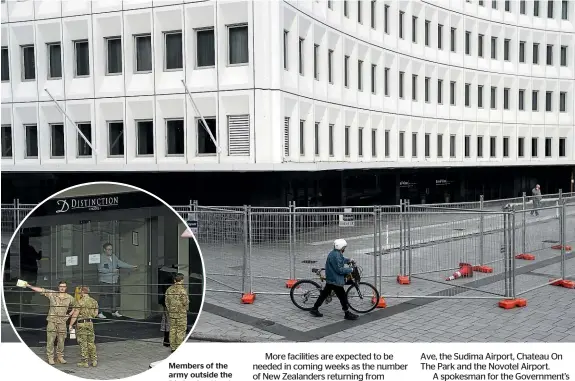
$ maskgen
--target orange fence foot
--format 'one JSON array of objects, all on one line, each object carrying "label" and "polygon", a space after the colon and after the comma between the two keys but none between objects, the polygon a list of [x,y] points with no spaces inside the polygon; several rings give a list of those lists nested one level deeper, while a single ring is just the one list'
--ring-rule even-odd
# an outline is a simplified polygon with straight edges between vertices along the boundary
[{"label": "orange fence foot", "polygon": [[403,276],[399,275],[397,278],[397,282],[401,285],[409,285],[410,283],[409,277],[407,276]]},{"label": "orange fence foot", "polygon": [[[386,308],[387,306],[385,299],[382,296],[381,298],[380,296],[379,301],[377,301],[377,305],[376,308]],[[372,301],[375,302],[375,300]]]},{"label": "orange fence foot", "polygon": [[253,304],[255,300],[255,294],[251,293],[247,293],[249,294],[243,294],[241,299],[241,303],[244,304]]},{"label": "orange fence foot", "polygon": [[564,287],[565,288],[574,289],[575,287],[575,282],[570,280],[557,280],[553,281],[552,279],[553,284],[552,282],[551,285]]},{"label": "orange fence foot", "polygon": [[292,288],[293,286],[297,281],[296,279],[289,279],[288,281],[287,279],[285,286],[286,284],[286,288]]},{"label": "orange fence foot", "polygon": [[529,260],[535,260],[535,256],[531,254],[520,254],[515,256],[516,259]]},{"label": "orange fence foot", "polygon": [[476,271],[482,273],[491,273],[493,272],[493,268],[488,266],[479,265],[477,266],[473,266],[473,271]]},{"label": "orange fence foot", "polygon": [[523,307],[527,306],[527,300],[522,298],[517,298],[519,299],[515,299],[517,308],[518,307]]},{"label": "orange fence foot", "polygon": [[[561,250],[563,246],[561,245],[555,245],[550,248],[557,250]],[[572,246],[567,245],[565,246],[564,247],[565,251],[569,252],[572,251]]]},{"label": "orange fence foot", "polygon": [[525,299],[520,298],[518,299],[509,299],[501,300],[499,303],[499,307],[506,309],[512,309],[518,307],[523,307],[527,306],[527,300]]}]

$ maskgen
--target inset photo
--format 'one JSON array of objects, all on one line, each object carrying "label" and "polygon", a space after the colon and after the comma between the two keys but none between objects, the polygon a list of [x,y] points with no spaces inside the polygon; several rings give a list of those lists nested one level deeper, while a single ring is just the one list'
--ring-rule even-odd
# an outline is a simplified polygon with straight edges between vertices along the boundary
[{"label": "inset photo", "polygon": [[7,311],[7,318],[21,341],[47,364],[69,374],[90,379],[120,379],[138,374],[170,356],[190,335],[198,319],[204,298],[204,264],[186,211],[181,215],[153,194],[129,185],[109,182],[93,182],[68,188],[33,206],[20,205],[12,214],[15,230],[8,244],[4,262],[3,300]]}]

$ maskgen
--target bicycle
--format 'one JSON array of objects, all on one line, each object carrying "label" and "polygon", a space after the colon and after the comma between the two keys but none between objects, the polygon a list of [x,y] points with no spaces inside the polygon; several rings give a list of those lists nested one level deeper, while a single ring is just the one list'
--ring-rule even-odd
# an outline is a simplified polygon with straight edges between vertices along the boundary
[{"label": "bicycle", "polygon": [[[362,269],[353,262],[348,265],[352,268],[352,273],[346,277],[346,281],[345,285],[349,285],[346,291],[346,297],[348,301],[349,308],[358,313],[368,313],[375,309],[378,303],[380,295],[376,288],[372,284],[361,281]],[[305,279],[297,281],[292,287],[290,291],[290,297],[294,305],[300,309],[306,311],[310,311],[315,303],[325,283],[325,268],[312,268],[311,272],[319,277],[321,285],[315,281],[310,279]],[[360,301],[369,300],[369,308],[362,309],[355,305],[355,301],[359,299]],[[336,295],[333,290],[323,303],[329,304]],[[299,293],[304,285],[311,285],[312,289],[308,291],[303,291]],[[360,289],[361,286],[365,286],[367,289],[364,293]],[[304,304],[297,303],[300,298]]]}]

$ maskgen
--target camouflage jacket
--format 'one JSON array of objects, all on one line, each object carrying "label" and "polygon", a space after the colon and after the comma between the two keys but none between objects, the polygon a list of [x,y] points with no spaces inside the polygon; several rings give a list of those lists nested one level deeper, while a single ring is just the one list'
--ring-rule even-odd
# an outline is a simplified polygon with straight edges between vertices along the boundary
[{"label": "camouflage jacket", "polygon": [[98,313],[99,307],[98,302],[94,299],[88,295],[85,295],[78,300],[74,302],[73,307],[74,309],[78,309],[79,312],[77,318],[78,320],[85,319],[91,319],[96,317]]},{"label": "camouflage jacket", "polygon": [[165,302],[169,317],[173,317],[186,316],[189,304],[189,298],[188,293],[183,284],[174,284],[168,288],[165,294]]}]

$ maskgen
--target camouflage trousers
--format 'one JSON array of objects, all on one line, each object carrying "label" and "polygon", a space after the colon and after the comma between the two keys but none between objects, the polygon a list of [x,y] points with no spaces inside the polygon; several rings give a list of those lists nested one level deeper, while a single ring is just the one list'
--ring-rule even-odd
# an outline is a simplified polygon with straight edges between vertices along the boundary
[{"label": "camouflage trousers", "polygon": [[47,327],[47,344],[46,351],[48,359],[54,359],[54,342],[57,341],[56,352],[57,357],[63,357],[65,339],[67,334],[66,322],[60,323],[48,322]]},{"label": "camouflage trousers", "polygon": [[76,336],[80,349],[81,361],[86,362],[89,360],[93,362],[97,360],[97,355],[95,341],[95,334],[93,324],[92,322],[85,322],[83,323],[77,323],[76,328]]},{"label": "camouflage trousers", "polygon": [[186,339],[187,319],[187,315],[182,315],[184,316],[169,317],[169,336],[170,346],[172,350],[176,350],[182,343]]}]

